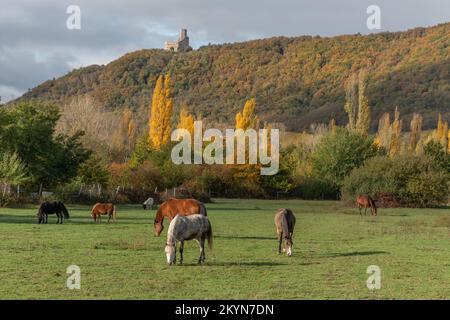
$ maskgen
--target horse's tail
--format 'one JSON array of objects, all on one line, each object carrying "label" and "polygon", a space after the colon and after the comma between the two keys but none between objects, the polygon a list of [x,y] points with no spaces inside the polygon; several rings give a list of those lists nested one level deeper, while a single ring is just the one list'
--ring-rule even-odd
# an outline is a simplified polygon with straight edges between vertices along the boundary
[{"label": "horse's tail", "polygon": [[207,216],[207,211],[205,205],[202,203],[200,203],[199,208],[199,214],[204,215],[202,216]]},{"label": "horse's tail", "polygon": [[70,217],[69,213],[67,209],[63,203],[61,202],[60,201],[60,205],[63,213],[64,219],[69,219]]},{"label": "horse's tail", "polygon": [[212,250],[213,244],[213,236],[211,224],[209,224],[209,229],[207,233],[208,246],[210,250]]},{"label": "horse's tail", "polygon": [[377,207],[374,200],[369,196],[368,197],[369,201],[371,208],[372,206],[373,211],[375,214],[376,216],[377,214]]}]

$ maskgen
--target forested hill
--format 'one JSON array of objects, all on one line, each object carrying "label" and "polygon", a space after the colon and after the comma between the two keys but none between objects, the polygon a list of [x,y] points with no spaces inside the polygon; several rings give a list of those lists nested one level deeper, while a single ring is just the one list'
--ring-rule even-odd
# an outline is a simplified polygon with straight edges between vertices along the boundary
[{"label": "forested hill", "polygon": [[307,128],[311,123],[326,122],[334,116],[340,124],[346,122],[343,108],[345,93],[345,83],[349,76],[362,68],[368,68],[369,82],[367,93],[373,112],[372,125],[375,129],[379,114],[399,106],[402,115],[407,119],[414,112],[420,112],[424,117],[425,128],[434,127],[439,112],[450,121],[450,22],[433,27],[413,29],[405,32],[383,33],[364,36],[360,35],[347,35],[330,38],[304,36],[298,37],[278,37],[239,43],[205,46],[187,53],[175,53],[154,49],[129,53],[105,66],[92,66],[75,70],[60,78],[47,81],[25,94],[21,99],[35,98],[63,103],[76,95],[90,94],[108,108],[130,107],[137,110],[150,105],[151,93],[158,75],[169,71],[173,76],[176,107],[185,102],[189,109],[209,120],[230,123],[234,123],[234,116],[248,98],[257,97],[257,111],[263,121],[283,122],[291,132]]}]

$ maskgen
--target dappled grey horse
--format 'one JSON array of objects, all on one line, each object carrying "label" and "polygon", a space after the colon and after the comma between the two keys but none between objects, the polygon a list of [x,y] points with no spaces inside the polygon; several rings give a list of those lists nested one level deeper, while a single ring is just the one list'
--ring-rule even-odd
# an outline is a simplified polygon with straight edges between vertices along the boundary
[{"label": "dappled grey horse", "polygon": [[171,265],[176,263],[176,245],[178,241],[180,245],[179,249],[180,253],[180,264],[183,264],[183,257],[184,241],[195,239],[200,247],[200,256],[198,260],[199,265],[205,261],[204,243],[207,238],[210,249],[212,248],[212,230],[210,222],[206,216],[198,214],[194,214],[188,216],[176,215],[169,225],[165,250],[168,264]]},{"label": "dappled grey horse", "polygon": [[292,210],[288,209],[279,209],[275,216],[274,223],[275,221],[276,230],[278,237],[279,242],[278,249],[278,253],[281,254],[281,250],[283,239],[284,237],[285,242],[285,246],[283,251],[286,251],[287,255],[290,256],[292,255],[292,250],[293,242],[292,238],[296,220]]}]

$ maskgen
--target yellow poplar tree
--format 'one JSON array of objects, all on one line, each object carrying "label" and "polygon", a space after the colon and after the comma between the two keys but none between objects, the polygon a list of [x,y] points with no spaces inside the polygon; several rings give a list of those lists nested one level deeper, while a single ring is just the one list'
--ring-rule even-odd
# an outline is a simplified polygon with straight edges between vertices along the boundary
[{"label": "yellow poplar tree", "polygon": [[446,144],[448,144],[447,149],[447,153],[449,153],[450,155],[450,130],[449,130],[447,135],[447,139],[448,143]]},{"label": "yellow poplar tree", "polygon": [[438,143],[440,143],[445,149],[446,150],[448,149],[449,139],[448,131],[449,131],[447,122],[443,121],[442,116],[443,115],[439,114],[437,126],[432,135],[432,139]]},{"label": "yellow poplar tree", "polygon": [[358,88],[358,115],[356,123],[356,130],[359,134],[363,135],[367,135],[369,133],[371,117],[369,103],[367,98],[365,94],[367,83],[365,72],[361,72],[360,74]]},{"label": "yellow poplar tree", "polygon": [[344,106],[344,109],[348,116],[348,126],[347,124],[348,129],[353,130],[355,129],[356,125],[356,117],[355,96],[355,91],[356,77],[357,76],[353,75],[347,84],[346,89],[346,102]]},{"label": "yellow poplar tree", "polygon": [[133,118],[133,112],[128,108],[126,108],[123,113],[122,116],[122,129],[126,138],[126,144],[129,151],[133,149],[134,144],[136,136],[136,130],[137,126],[135,121]]},{"label": "yellow poplar tree", "polygon": [[177,128],[181,129],[185,129],[188,130],[191,135],[192,138],[194,134],[194,122],[195,120],[193,116],[189,114],[186,106],[183,106],[180,111],[179,122]]},{"label": "yellow poplar tree", "polygon": [[171,131],[171,124],[173,109],[173,101],[171,89],[171,79],[169,74],[165,74],[164,80],[161,74],[158,79],[153,93],[151,109],[151,113],[149,121],[149,142],[155,149],[159,149],[170,141]]},{"label": "yellow poplar tree", "polygon": [[420,114],[414,113],[410,124],[410,134],[409,139],[408,150],[410,154],[415,154],[416,152],[417,146],[421,138],[423,117]]},{"label": "yellow poplar tree", "polygon": [[258,123],[258,118],[255,112],[256,105],[256,101],[253,97],[252,99],[246,101],[243,111],[238,113],[235,118],[236,122],[236,129],[241,129],[245,130],[251,128],[256,128],[256,127]]},{"label": "yellow poplar tree", "polygon": [[394,120],[391,127],[391,137],[389,153],[390,157],[394,157],[395,155],[399,154],[401,146],[401,137],[402,125],[402,121],[400,118],[400,114],[397,106],[395,112]]},{"label": "yellow poplar tree", "polygon": [[336,130],[336,121],[333,117],[329,122],[328,128],[330,133],[331,132],[333,134],[335,134]]},{"label": "yellow poplar tree", "polygon": [[448,133],[449,129],[448,122],[446,122],[445,121],[444,126],[441,139],[440,141],[444,148],[445,151],[448,147]]},{"label": "yellow poplar tree", "polygon": [[389,150],[390,144],[390,130],[391,132],[390,114],[385,112],[379,120],[378,131],[375,139],[378,147],[382,146],[383,147],[387,150]]}]

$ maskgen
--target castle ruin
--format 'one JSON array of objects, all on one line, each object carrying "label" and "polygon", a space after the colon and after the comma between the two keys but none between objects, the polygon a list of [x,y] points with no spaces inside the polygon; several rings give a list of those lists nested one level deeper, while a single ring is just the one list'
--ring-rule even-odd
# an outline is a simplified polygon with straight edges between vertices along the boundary
[{"label": "castle ruin", "polygon": [[171,41],[165,41],[164,49],[169,51],[180,52],[186,51],[190,48],[189,45],[189,38],[187,35],[187,29],[181,29],[180,34],[178,40],[173,42]]}]

